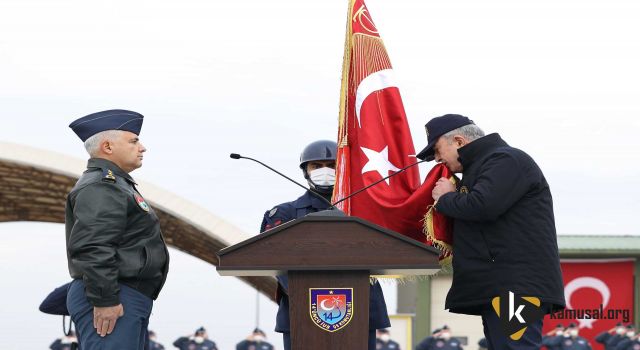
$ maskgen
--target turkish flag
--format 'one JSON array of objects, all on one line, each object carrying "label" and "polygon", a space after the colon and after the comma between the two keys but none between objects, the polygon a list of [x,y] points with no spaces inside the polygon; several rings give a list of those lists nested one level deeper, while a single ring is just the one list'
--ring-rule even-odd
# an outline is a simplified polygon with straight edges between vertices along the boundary
[{"label": "turkish flag", "polygon": [[634,276],[634,262],[630,260],[596,260],[570,261],[560,261],[563,274],[564,290],[567,308],[559,313],[545,316],[543,334],[552,330],[556,325],[561,324],[565,327],[572,323],[578,324],[579,330],[579,335],[589,340],[594,349],[604,349],[603,345],[595,342],[595,338],[599,333],[610,330],[619,322],[628,323],[633,322],[634,292],[633,286]]},{"label": "turkish flag", "polygon": [[[416,163],[415,151],[400,93],[386,49],[370,14],[363,0],[352,0],[350,4],[343,67],[337,165],[334,201],[339,201],[354,192]],[[412,167],[340,203],[339,207],[349,215],[357,216],[425,243],[429,242],[423,230],[423,220],[428,209],[434,203],[430,193],[440,177],[451,177],[449,170],[440,164],[433,168],[424,184],[420,183],[418,166]],[[450,227],[448,219],[432,210],[430,227],[434,227],[438,233],[448,231]]]}]

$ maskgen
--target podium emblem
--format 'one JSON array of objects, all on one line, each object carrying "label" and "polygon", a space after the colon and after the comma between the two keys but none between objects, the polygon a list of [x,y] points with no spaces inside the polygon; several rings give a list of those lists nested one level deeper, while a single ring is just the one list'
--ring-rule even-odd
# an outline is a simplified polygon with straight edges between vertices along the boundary
[{"label": "podium emblem", "polygon": [[345,327],[351,320],[353,316],[353,288],[309,288],[310,304],[310,315],[312,322],[322,329],[329,332],[335,332]]}]

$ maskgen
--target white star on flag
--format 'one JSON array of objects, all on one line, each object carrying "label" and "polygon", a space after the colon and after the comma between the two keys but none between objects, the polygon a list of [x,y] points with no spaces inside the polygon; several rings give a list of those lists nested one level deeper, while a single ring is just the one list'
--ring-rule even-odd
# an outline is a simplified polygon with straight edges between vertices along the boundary
[{"label": "white star on flag", "polygon": [[[378,152],[364,147],[360,147],[365,154],[368,159],[368,161],[365,165],[362,170],[363,175],[367,172],[371,171],[375,171],[379,173],[382,178],[389,176],[389,171],[398,172],[400,169],[391,163],[388,159],[388,145],[382,151]],[[389,178],[384,181],[389,185]]]}]

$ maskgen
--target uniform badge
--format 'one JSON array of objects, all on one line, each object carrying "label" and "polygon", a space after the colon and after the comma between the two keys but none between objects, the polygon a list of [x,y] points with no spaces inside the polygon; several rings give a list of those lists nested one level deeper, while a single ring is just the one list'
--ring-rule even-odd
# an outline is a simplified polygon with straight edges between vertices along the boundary
[{"label": "uniform badge", "polygon": [[469,189],[465,186],[461,186],[460,190],[458,191],[461,193],[469,193]]},{"label": "uniform badge", "polygon": [[439,339],[436,343],[436,347],[441,348],[444,346],[444,342],[440,340]]},{"label": "uniform badge", "polygon": [[310,316],[314,324],[325,331],[334,332],[344,328],[350,322],[353,317],[353,288],[309,288],[310,308]]},{"label": "uniform badge", "polygon": [[564,344],[568,347],[572,345],[574,343],[570,340],[565,340]]},{"label": "uniform badge", "polygon": [[103,172],[103,180],[114,182],[116,181],[116,178],[112,170],[108,169],[104,169]]},{"label": "uniform badge", "polygon": [[276,213],[278,209],[276,206],[275,208],[274,208],[270,210],[268,215],[270,218],[274,216]]},{"label": "uniform badge", "polygon": [[633,345],[633,350],[640,350],[640,344],[637,343]]},{"label": "uniform badge", "polygon": [[149,212],[150,208],[148,204],[146,202],[143,197],[136,193],[135,192],[134,197],[135,199],[140,208],[144,210],[145,212]]}]

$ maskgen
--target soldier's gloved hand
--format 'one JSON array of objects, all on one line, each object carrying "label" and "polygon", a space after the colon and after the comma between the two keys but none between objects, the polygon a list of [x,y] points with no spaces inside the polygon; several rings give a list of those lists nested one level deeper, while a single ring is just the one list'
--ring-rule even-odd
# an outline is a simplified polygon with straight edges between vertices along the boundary
[{"label": "soldier's gloved hand", "polygon": [[122,304],[117,304],[119,305],[108,307],[94,307],[94,328],[96,328],[98,334],[102,337],[112,333],[115,327],[118,318],[124,315],[124,310]]}]

